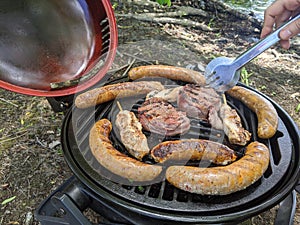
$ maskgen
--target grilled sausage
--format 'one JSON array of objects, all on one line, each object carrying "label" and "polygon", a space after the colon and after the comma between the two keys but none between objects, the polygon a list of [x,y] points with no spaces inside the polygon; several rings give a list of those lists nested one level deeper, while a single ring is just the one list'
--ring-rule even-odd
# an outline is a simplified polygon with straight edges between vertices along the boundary
[{"label": "grilled sausage", "polygon": [[236,160],[237,157],[234,151],[228,147],[222,144],[215,142],[207,140],[201,139],[180,139],[182,140],[166,141],[161,143],[152,148],[151,153],[152,158],[157,162],[162,163],[171,160],[177,160],[181,161],[188,160],[208,160],[216,164],[221,165],[226,165]]},{"label": "grilled sausage", "polygon": [[112,125],[110,121],[106,119],[102,119],[97,121],[91,129],[89,137],[89,144],[92,152],[94,156],[101,165],[113,173],[127,179],[131,182],[137,181],[138,182],[142,182],[151,181],[158,177],[162,170],[162,166],[153,165],[144,163],[135,159],[131,158],[115,149],[112,144],[109,138],[110,133],[112,128]]},{"label": "grilled sausage", "polygon": [[154,90],[163,90],[164,86],[160,82],[152,81],[141,81],[139,82],[126,82],[108,85],[90,90],[81,94],[76,97],[75,101],[75,105],[79,108],[87,108],[99,104],[113,100],[118,97],[126,97],[138,95],[146,94]]},{"label": "grilled sausage", "polygon": [[263,175],[267,168],[269,163],[269,149],[264,144],[257,142],[252,142],[247,146],[245,154],[242,158],[229,165],[221,167],[202,168],[187,166],[170,166],[166,172],[166,178],[172,185],[186,191],[204,195],[226,195],[246,188],[258,180]]},{"label": "grilled sausage", "polygon": [[254,112],[256,113],[258,121],[258,127],[257,129],[258,137],[263,138],[265,139],[270,138],[276,133],[278,126],[278,115],[275,108],[274,107],[269,101],[256,93],[248,89],[238,86],[234,86],[234,87],[226,92],[226,93],[242,102],[250,109]]},{"label": "grilled sausage", "polygon": [[205,81],[205,77],[200,73],[196,71],[189,69],[180,67],[164,65],[149,65],[145,66],[141,66],[133,68],[128,72],[128,75],[131,80],[136,80],[145,77],[162,77],[174,80],[178,80],[190,83],[195,83],[201,85],[206,85]]}]

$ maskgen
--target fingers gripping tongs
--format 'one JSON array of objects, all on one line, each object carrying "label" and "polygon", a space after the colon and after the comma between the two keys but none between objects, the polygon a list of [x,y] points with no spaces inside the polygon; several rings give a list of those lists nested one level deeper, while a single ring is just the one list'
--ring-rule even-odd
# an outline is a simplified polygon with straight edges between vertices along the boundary
[{"label": "fingers gripping tongs", "polygon": [[300,18],[300,14],[299,14],[293,18],[286,23],[281,26],[271,34],[258,42],[252,47],[243,53],[234,60],[226,57],[219,57],[212,60],[207,66],[205,70],[206,83],[217,91],[220,92],[224,92],[229,89],[236,85],[239,79],[240,75],[240,70],[243,66],[263,52],[276,43],[280,40],[279,36],[279,32],[288,25],[296,20]]}]

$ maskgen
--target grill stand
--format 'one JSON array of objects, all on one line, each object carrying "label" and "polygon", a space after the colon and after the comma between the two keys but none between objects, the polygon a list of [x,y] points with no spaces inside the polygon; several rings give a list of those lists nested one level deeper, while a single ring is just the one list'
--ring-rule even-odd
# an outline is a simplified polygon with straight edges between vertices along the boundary
[{"label": "grill stand", "polygon": [[[73,225],[97,225],[92,223],[84,216],[82,212],[89,207],[100,214],[103,218],[103,222],[96,224],[99,225],[129,225],[133,224],[140,225],[157,224],[158,221],[155,221],[148,218],[146,219],[141,216],[120,208],[106,201],[99,196],[95,196],[91,191],[84,187],[82,183],[72,176],[53,192],[48,198],[44,200],[35,212],[35,218],[43,225],[64,225],[68,224]],[[294,189],[279,205],[279,207],[274,225],[293,225],[293,220],[296,209],[296,192]],[[237,222],[233,223],[237,225]]]}]

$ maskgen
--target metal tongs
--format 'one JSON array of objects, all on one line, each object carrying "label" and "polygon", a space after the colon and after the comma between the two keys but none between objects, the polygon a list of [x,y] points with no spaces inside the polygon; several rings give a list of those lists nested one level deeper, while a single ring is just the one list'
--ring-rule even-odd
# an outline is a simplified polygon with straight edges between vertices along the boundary
[{"label": "metal tongs", "polygon": [[225,57],[219,57],[212,60],[207,66],[205,70],[206,83],[217,91],[220,92],[224,92],[229,89],[236,85],[239,79],[240,75],[240,70],[243,66],[263,52],[276,43],[280,40],[279,36],[279,32],[288,25],[296,20],[300,18],[300,14],[297,15],[284,24],[277,29],[271,34],[258,42],[252,47],[233,60],[233,59]]}]

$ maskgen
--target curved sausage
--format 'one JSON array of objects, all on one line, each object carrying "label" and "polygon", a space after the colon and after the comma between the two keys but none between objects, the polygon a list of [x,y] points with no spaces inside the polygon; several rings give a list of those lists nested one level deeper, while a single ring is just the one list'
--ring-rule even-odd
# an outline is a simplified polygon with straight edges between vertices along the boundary
[{"label": "curved sausage", "polygon": [[126,97],[139,95],[146,94],[154,90],[163,90],[164,86],[160,82],[152,81],[141,81],[139,82],[126,82],[108,85],[90,90],[81,94],[76,97],[75,101],[75,105],[79,108],[87,108],[99,104],[113,100],[118,97]]},{"label": "curved sausage", "polygon": [[276,110],[273,105],[269,101],[258,94],[248,89],[244,88],[240,86],[234,86],[234,87],[226,92],[229,95],[241,101],[242,102],[257,115],[258,123],[257,134],[258,132],[258,137],[263,138],[265,139],[270,138],[276,133],[278,126],[278,115]]},{"label": "curved sausage", "polygon": [[131,80],[136,80],[145,77],[162,77],[174,80],[178,80],[190,83],[195,83],[201,85],[206,85],[205,78],[201,73],[190,69],[180,67],[164,65],[149,65],[145,66],[141,66],[133,68],[128,72],[128,75]]},{"label": "curved sausage", "polygon": [[242,158],[229,165],[222,167],[203,168],[187,166],[172,166],[167,169],[166,174],[166,178],[170,183],[176,187],[189,192],[205,195],[226,195],[246,188],[258,180],[264,173],[268,167],[270,155],[269,154],[269,150],[264,144],[257,142],[252,142],[247,146],[245,154]]},{"label": "curved sausage", "polygon": [[89,137],[89,143],[92,153],[99,163],[104,167],[113,173],[127,179],[131,182],[135,181],[140,182],[151,181],[158,177],[162,171],[162,167],[154,165],[144,163],[135,159],[131,158],[115,149],[109,139],[109,135],[112,129],[112,125],[110,121],[106,119],[102,119],[97,121],[91,129]]},{"label": "curved sausage", "polygon": [[208,160],[216,164],[221,165],[226,165],[236,160],[237,157],[234,151],[228,147],[220,143],[202,139],[180,139],[182,140],[166,141],[161,143],[152,148],[151,153],[152,158],[157,162],[162,163],[171,160],[181,161],[194,160]]}]

